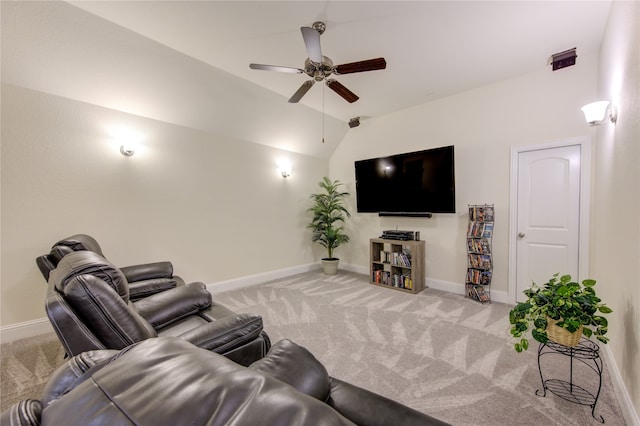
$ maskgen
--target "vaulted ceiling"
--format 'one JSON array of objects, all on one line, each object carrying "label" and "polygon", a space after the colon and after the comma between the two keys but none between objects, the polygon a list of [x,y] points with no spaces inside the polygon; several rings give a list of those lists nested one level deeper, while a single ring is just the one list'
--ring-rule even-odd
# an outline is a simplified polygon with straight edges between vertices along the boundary
[{"label": "vaulted ceiling", "polygon": [[[85,11],[85,26],[79,18],[67,23],[59,14],[42,13],[39,18],[46,28],[38,38],[69,32],[56,45],[76,55],[57,59],[82,63],[82,51],[95,61],[87,47],[68,48],[91,31],[98,31],[101,37],[91,36],[96,48],[114,52],[111,61],[99,62],[102,79],[117,75],[129,66],[125,74],[137,81],[155,78],[146,67],[137,67],[135,57],[117,58],[118,53],[138,51],[148,56],[150,50],[163,48],[172,54],[156,55],[154,67],[160,73],[163,60],[172,71],[171,86],[165,89],[180,99],[179,93],[197,94],[197,84],[207,89],[200,93],[218,95],[219,104],[211,104],[213,96],[194,95],[176,110],[169,112],[161,96],[151,104],[120,108],[116,99],[100,102],[87,95],[86,87],[77,89],[78,96],[56,93],[150,117],[207,130],[206,110],[211,118],[244,103],[255,103],[256,111],[245,110],[251,119],[262,111],[265,121],[282,119],[289,129],[314,127],[315,140],[294,135],[277,141],[264,137],[264,129],[255,134],[240,134],[241,138],[311,155],[328,156],[346,130],[349,119],[358,116],[366,120],[477,87],[546,68],[553,53],[576,47],[578,55],[598,52],[611,1],[205,1],[70,1],[72,5]],[[386,58],[387,69],[333,77],[361,98],[350,104],[322,84],[315,84],[297,105],[286,101],[308,77],[304,75],[253,70],[248,67],[251,62],[302,68],[308,56],[299,27],[312,25],[314,21],[324,21],[327,29],[321,37],[322,53],[338,64],[379,57]],[[56,92],[44,83],[27,83],[19,68],[2,66],[10,72],[8,82]],[[318,147],[318,113],[324,111],[328,121],[325,125],[332,139],[327,146]],[[57,80],[56,85],[77,84],[79,79],[88,79],[66,62],[67,81]],[[10,40],[24,47],[24,39],[38,30],[27,33],[13,27]],[[40,43],[30,42],[29,49],[52,49]],[[35,52],[33,58],[20,64],[27,69],[41,52]],[[22,58],[25,54],[17,51],[7,59]],[[96,24],[97,17],[107,21],[101,26]],[[53,64],[47,72],[56,73]]]}]

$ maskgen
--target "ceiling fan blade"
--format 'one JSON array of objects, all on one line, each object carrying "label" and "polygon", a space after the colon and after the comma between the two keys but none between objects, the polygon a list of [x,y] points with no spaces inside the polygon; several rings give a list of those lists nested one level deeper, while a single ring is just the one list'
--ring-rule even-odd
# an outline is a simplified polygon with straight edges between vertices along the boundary
[{"label": "ceiling fan blade", "polygon": [[288,101],[290,103],[297,103],[309,90],[314,84],[316,82],[313,80],[306,80],[300,87],[293,95]]},{"label": "ceiling fan blade", "polygon": [[260,70],[272,71],[290,73],[294,73],[299,74],[304,72],[304,70],[298,68],[279,66],[268,65],[252,63],[249,65],[251,69]]},{"label": "ceiling fan blade", "polygon": [[326,79],[326,85],[339,95],[344,98],[347,102],[352,103],[358,100],[360,98],[352,92],[343,85],[334,79]]},{"label": "ceiling fan blade", "polygon": [[361,72],[384,69],[386,68],[386,62],[384,58],[374,58],[376,59],[365,60],[346,64],[338,65],[334,67],[336,74],[344,74]]},{"label": "ceiling fan blade", "polygon": [[311,61],[317,63],[322,63],[322,54],[320,40],[320,33],[316,29],[309,27],[301,27],[301,31],[308,54]]}]

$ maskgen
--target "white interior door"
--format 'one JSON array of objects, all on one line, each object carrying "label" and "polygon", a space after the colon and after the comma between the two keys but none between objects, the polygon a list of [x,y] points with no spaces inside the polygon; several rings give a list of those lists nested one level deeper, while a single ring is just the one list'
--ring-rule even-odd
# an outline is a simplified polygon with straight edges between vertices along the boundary
[{"label": "white interior door", "polygon": [[570,274],[577,280],[580,272],[581,168],[581,145],[566,146],[518,152],[517,158],[517,196],[515,236],[516,258],[516,302],[524,298],[522,291],[530,287],[533,281],[541,285],[555,273]]}]

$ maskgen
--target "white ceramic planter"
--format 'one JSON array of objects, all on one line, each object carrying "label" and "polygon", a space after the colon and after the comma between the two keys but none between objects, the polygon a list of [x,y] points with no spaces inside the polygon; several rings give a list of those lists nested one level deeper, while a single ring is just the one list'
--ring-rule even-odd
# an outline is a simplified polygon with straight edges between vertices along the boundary
[{"label": "white ceramic planter", "polygon": [[326,275],[336,275],[338,269],[339,259],[335,258],[333,259],[322,259],[322,264],[323,270]]}]

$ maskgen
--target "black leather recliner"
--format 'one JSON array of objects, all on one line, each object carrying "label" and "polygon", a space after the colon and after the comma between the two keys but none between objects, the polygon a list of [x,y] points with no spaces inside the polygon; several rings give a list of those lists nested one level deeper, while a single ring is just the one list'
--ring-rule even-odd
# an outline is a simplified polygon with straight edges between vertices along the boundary
[{"label": "black leather recliner", "polygon": [[47,384],[40,400],[24,400],[0,415],[1,424],[40,425],[155,425],[305,425],[430,426],[447,424],[382,396],[329,376],[326,369],[309,351],[288,340],[277,342],[265,357],[247,368],[236,364],[214,353],[204,351],[175,338],[150,339],[121,351],[94,351],[72,358],[55,372]]},{"label": "black leather recliner", "polygon": [[[129,284],[129,296],[131,300],[137,300],[147,296],[186,284],[181,277],[173,275],[173,264],[168,261],[150,263],[120,267],[121,271],[125,276]],[[76,234],[56,242],[52,247],[49,253],[36,258],[36,263],[44,278],[48,281],[50,272],[56,268],[60,260],[65,256],[76,251],[91,251],[105,257],[99,244],[93,237],[85,234]]]},{"label": "black leather recliner", "polygon": [[212,297],[202,283],[192,283],[149,296],[134,302],[129,299],[129,287],[123,272],[98,254],[90,251],[77,251],[69,254],[62,258],[50,275],[46,298],[46,313],[66,352],[70,356],[97,349],[122,349],[138,342],[157,336],[176,336],[200,347],[220,353],[245,366],[264,356],[270,347],[270,341],[263,329],[262,317],[250,314],[236,314],[225,307],[212,301]]}]

